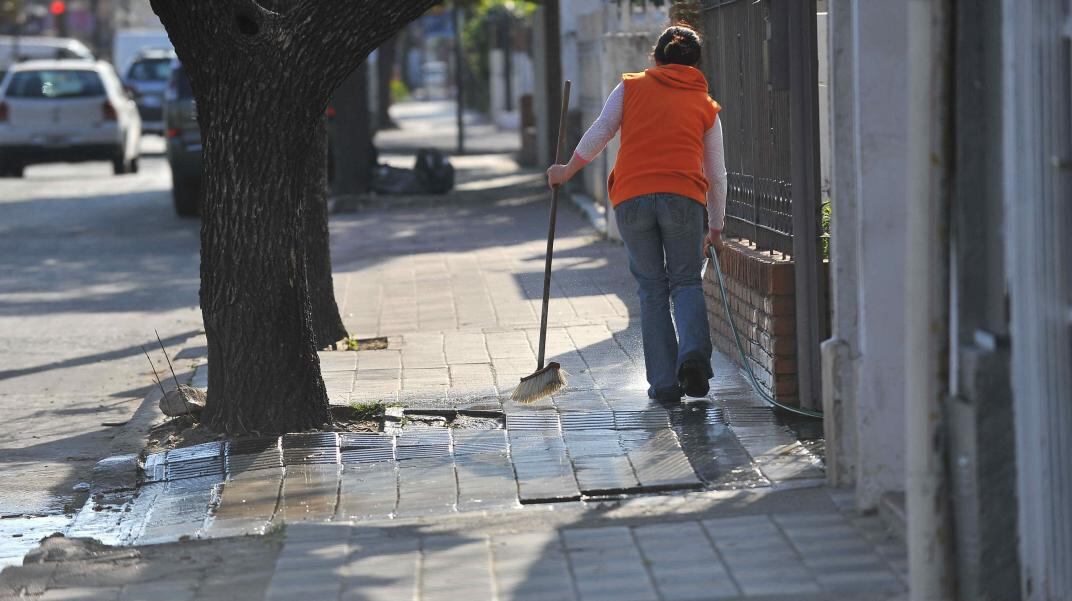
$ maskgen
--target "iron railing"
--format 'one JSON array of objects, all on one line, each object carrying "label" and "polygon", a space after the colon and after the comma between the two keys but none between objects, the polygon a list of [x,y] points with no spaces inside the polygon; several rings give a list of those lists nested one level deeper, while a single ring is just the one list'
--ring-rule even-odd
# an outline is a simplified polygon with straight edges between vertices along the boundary
[{"label": "iron railing", "polygon": [[723,132],[729,173],[725,235],[750,239],[761,249],[793,255],[792,176],[789,88],[776,71],[772,73],[770,57],[773,25],[769,0],[706,0],[702,10],[705,37],[703,67],[711,87],[712,95],[723,107]]}]

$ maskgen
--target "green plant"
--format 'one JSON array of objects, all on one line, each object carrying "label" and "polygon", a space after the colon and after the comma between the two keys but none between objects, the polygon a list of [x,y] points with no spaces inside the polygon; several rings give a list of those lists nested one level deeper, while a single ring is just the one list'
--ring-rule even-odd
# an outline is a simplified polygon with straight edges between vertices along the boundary
[{"label": "green plant", "polygon": [[490,106],[490,60],[491,50],[501,47],[502,40],[493,39],[493,35],[497,30],[501,36],[505,25],[509,22],[509,30],[517,31],[524,27],[538,4],[527,0],[481,0],[469,9],[462,31],[463,48],[465,60],[466,103],[471,107],[486,113]]},{"label": "green plant", "polygon": [[349,405],[350,409],[354,412],[354,419],[362,421],[377,421],[383,418],[386,414],[387,405],[381,401],[376,401],[372,402],[354,402]]},{"label": "green plant", "polygon": [[406,100],[410,97],[410,91],[404,82],[399,79],[392,79],[390,83],[391,93],[391,98],[393,102],[398,102]]},{"label": "green plant", "polygon": [[820,231],[822,246],[822,258],[829,261],[830,255],[830,236],[832,208],[832,203],[828,197],[821,205],[820,227]]}]

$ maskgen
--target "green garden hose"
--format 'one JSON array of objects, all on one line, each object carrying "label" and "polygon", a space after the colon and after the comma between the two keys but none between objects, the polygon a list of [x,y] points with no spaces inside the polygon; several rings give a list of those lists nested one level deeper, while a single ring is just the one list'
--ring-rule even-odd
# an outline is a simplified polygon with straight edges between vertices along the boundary
[{"label": "green garden hose", "polygon": [[[719,261],[715,258],[706,260],[714,264],[726,316],[734,336],[735,342],[740,355],[741,361],[755,391],[764,401],[773,406],[792,413],[812,418],[823,419],[823,412],[815,411],[786,405],[777,401],[760,386],[756,378],[748,358],[744,351],[739,333],[734,321],[722,272]],[[714,246],[709,246],[709,257],[717,257]]]}]

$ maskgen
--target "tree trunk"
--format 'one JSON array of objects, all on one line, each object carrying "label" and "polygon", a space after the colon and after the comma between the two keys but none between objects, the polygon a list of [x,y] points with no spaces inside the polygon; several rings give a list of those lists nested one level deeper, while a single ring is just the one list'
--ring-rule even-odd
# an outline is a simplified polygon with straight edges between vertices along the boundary
[{"label": "tree trunk", "polygon": [[392,102],[391,85],[393,78],[399,35],[395,35],[389,39],[378,49],[377,60],[377,93],[378,97],[376,126],[377,130],[392,129],[397,129],[398,125],[390,118],[389,109]]},{"label": "tree trunk", "polygon": [[323,212],[313,207],[314,185],[323,185],[325,136],[323,113],[332,89],[376,46],[432,4],[434,0],[365,0],[150,0],[190,78],[198,109],[203,145],[203,190],[200,300],[208,342],[209,393],[203,419],[210,428],[230,434],[275,433],[321,427],[330,422],[330,411],[316,352],[310,284],[313,243],[327,245],[326,237],[308,239],[309,222],[323,224]]},{"label": "tree trunk", "polygon": [[[309,174],[311,179],[307,196],[307,211],[305,219],[305,239],[308,246],[308,281],[311,300],[314,344],[316,348],[322,349],[348,336],[348,332],[342,322],[336,300],[333,282],[327,209],[327,176],[326,137],[325,145],[321,151],[318,172]],[[324,128],[323,117],[319,127]]]},{"label": "tree trunk", "polygon": [[[198,104],[200,117],[210,123],[203,131],[204,196],[202,222],[201,305],[208,342],[210,393],[203,417],[211,429],[233,433],[257,432],[270,433],[319,427],[331,422],[328,402],[321,376],[314,337],[310,297],[306,222],[310,187],[308,178],[324,171],[325,127],[317,115],[297,115],[284,94],[299,95],[302,86],[292,81],[259,96],[212,94]],[[290,114],[295,116],[265,128],[262,115]],[[291,78],[274,73],[280,82]]]}]

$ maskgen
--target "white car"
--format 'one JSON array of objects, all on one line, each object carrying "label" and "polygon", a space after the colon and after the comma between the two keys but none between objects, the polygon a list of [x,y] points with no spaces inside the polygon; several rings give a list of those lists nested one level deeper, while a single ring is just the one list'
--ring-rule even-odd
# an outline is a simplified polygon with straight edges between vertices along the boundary
[{"label": "white car", "polygon": [[93,54],[82,42],[71,38],[65,38],[34,36],[14,36],[0,35],[0,79],[12,65],[29,60],[55,59],[53,60],[70,59],[95,60]]},{"label": "white car", "polygon": [[36,163],[102,160],[111,161],[116,174],[133,173],[138,169],[141,122],[136,104],[128,95],[111,65],[102,61],[62,60],[26,61],[13,66],[0,83],[0,176],[21,177],[25,166]]}]

